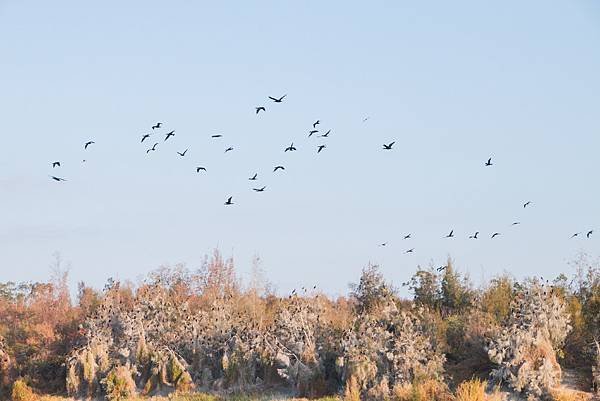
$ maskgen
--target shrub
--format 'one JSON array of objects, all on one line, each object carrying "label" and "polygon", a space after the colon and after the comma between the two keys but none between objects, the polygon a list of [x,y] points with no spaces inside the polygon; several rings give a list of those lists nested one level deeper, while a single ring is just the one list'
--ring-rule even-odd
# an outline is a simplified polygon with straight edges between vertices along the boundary
[{"label": "shrub", "polygon": [[106,396],[109,401],[120,401],[132,397],[136,391],[135,381],[134,383],[131,372],[126,366],[120,366],[112,369],[104,380]]},{"label": "shrub", "polygon": [[23,379],[19,379],[14,382],[12,390],[12,401],[37,401],[38,397]]}]

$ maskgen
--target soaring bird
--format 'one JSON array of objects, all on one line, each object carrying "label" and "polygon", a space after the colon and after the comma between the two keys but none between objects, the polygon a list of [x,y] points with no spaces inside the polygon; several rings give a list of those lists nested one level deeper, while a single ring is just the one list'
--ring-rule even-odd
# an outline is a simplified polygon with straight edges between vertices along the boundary
[{"label": "soaring bird", "polygon": [[274,172],[276,172],[278,170],[285,170],[285,168],[283,166],[279,165],[277,167],[276,165],[273,171]]},{"label": "soaring bird", "polygon": [[85,143],[84,148],[85,149],[87,149],[89,145],[94,144],[96,143],[93,141],[89,141]]},{"label": "soaring bird", "polygon": [[451,232],[446,236],[446,238],[450,238],[454,237],[453,230],[449,231]]},{"label": "soaring bird", "polygon": [[485,166],[491,166],[494,164],[491,162],[492,158],[490,157],[485,164]]},{"label": "soaring bird", "polygon": [[197,167],[196,170],[197,173],[201,171],[205,171],[206,173],[207,169],[204,167]]},{"label": "soaring bird", "polygon": [[167,133],[165,138],[164,141],[168,140],[170,137],[175,136],[175,131],[169,131],[171,132]]},{"label": "soaring bird", "polygon": [[249,180],[253,181],[257,179],[257,173],[255,173],[251,178],[250,176]]},{"label": "soaring bird", "polygon": [[218,138],[222,137],[222,134],[215,134],[210,136],[213,138]]},{"label": "soaring bird", "polygon": [[230,196],[224,204],[227,205],[233,205],[232,198],[232,196]]},{"label": "soaring bird", "polygon": [[313,128],[317,128],[315,127],[320,124],[320,120],[318,120],[313,123]]},{"label": "soaring bird", "polygon": [[531,204],[532,203],[531,201],[527,201],[527,202],[523,204],[523,208],[525,208]]},{"label": "soaring bird", "polygon": [[61,166],[60,162],[58,161],[52,163],[52,168],[59,167]]},{"label": "soaring bird", "polygon": [[331,131],[331,130],[332,129],[328,130],[325,134],[321,135],[321,137],[328,137]]},{"label": "soaring bird", "polygon": [[235,149],[232,147],[228,147],[225,151],[224,153],[230,152],[231,151]]},{"label": "soaring bird", "polygon": [[324,145],[319,145],[318,148],[317,153],[320,153],[325,147],[326,149],[326,145],[322,144]]},{"label": "soaring bird", "polygon": [[294,147],[293,141],[290,146],[285,149],[284,152],[290,151],[294,151],[298,150]]},{"label": "soaring bird", "polygon": [[161,122],[158,122],[153,126],[152,127],[153,130],[156,129],[160,128],[162,124]]},{"label": "soaring bird", "polygon": [[141,139],[141,143],[143,143],[145,139],[149,138],[152,135],[148,134],[144,134]]},{"label": "soaring bird", "polygon": [[392,142],[386,145],[387,144],[383,144],[383,149],[386,150],[392,150],[392,148],[395,143],[395,142],[396,141]]},{"label": "soaring bird", "polygon": [[61,181],[68,181],[65,179],[60,177],[52,176],[48,176],[51,178],[56,181],[60,182]]},{"label": "soaring bird", "polygon": [[491,237],[492,239],[495,238],[495,237],[500,235],[500,233],[496,232],[494,233],[493,233]]},{"label": "soaring bird", "polygon": [[440,272],[444,270],[447,269],[448,266],[446,265],[444,266],[439,267],[436,269],[439,273]]},{"label": "soaring bird", "polygon": [[309,133],[308,137],[310,137],[314,134],[320,131],[316,130],[310,130]]},{"label": "soaring bird", "polygon": [[155,151],[156,149],[156,145],[157,147],[158,143],[155,143],[152,148],[149,149],[145,152],[149,153],[151,151]]},{"label": "soaring bird", "polygon": [[410,233],[406,235],[402,238],[405,239],[410,239],[411,238],[411,234]]},{"label": "soaring bird", "polygon": [[285,94],[279,98],[276,98],[269,96],[269,99],[273,100],[276,103],[281,103],[283,100],[287,95],[288,94]]},{"label": "soaring bird", "polygon": [[256,192],[264,192],[266,188],[266,186],[261,187],[263,188],[254,188],[252,189]]},{"label": "soaring bird", "polygon": [[591,230],[587,232],[586,237],[589,238],[590,238],[593,233],[594,230]]},{"label": "soaring bird", "polygon": [[185,151],[181,152],[178,152],[176,153],[182,157],[184,157],[188,150],[187,148]]},{"label": "soaring bird", "polygon": [[261,106],[257,107],[255,107],[256,113],[257,114],[259,114],[260,111],[266,111],[265,107]]},{"label": "soaring bird", "polygon": [[381,247],[385,247],[387,244],[387,242],[382,243],[380,245]]},{"label": "soaring bird", "polygon": [[408,250],[404,253],[413,253],[414,252],[414,248],[412,248]]},{"label": "soaring bird", "polygon": [[366,117],[361,121],[365,122],[371,118],[368,116]]},{"label": "soaring bird", "polygon": [[579,231],[578,233],[574,233],[570,238],[572,238],[576,237],[580,235]]},{"label": "soaring bird", "polygon": [[478,239],[478,235],[479,233],[478,231],[473,234],[475,235],[469,236],[469,239]]}]

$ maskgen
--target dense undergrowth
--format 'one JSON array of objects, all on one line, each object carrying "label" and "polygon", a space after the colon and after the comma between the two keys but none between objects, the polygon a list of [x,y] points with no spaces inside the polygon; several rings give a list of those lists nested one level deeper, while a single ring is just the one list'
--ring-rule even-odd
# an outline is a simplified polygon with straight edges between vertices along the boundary
[{"label": "dense undergrowth", "polygon": [[386,282],[376,266],[367,266],[347,296],[331,300],[315,287],[298,289],[288,296],[275,296],[256,263],[250,283],[245,286],[235,273],[233,263],[216,252],[196,272],[180,267],[158,269],[137,285],[109,280],[101,291],[80,283],[76,302],[70,300],[66,274],[57,267],[49,283],[0,284],[0,400],[51,400],[51,395],[113,400],[166,396],[174,400],[213,401],[273,392],[311,398],[334,396],[348,401],[371,400],[500,400],[498,386],[531,399],[557,399],[571,396],[558,391],[563,367],[575,367],[588,373],[590,385],[600,386],[600,269],[583,257],[578,262],[575,277],[533,278],[519,282],[506,274],[493,279],[481,288],[475,288],[466,277],[459,274],[449,261],[443,273],[433,269],[418,269],[408,284],[414,297],[402,300],[392,286]]}]

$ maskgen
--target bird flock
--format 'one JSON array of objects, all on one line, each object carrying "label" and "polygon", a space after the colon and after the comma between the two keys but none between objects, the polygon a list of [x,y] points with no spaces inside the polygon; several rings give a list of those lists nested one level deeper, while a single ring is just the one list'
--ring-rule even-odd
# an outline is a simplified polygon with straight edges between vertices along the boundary
[{"label": "bird flock", "polygon": [[[142,134],[140,143],[143,144],[152,137],[156,135],[160,136],[164,136],[163,143],[176,136],[176,130],[170,130],[167,132],[162,132],[163,126],[163,122],[158,122],[151,126],[151,132]],[[322,134],[320,130],[321,121],[318,119],[312,123],[311,127],[308,131],[308,138],[315,136],[321,138],[328,138],[333,129],[329,129]],[[584,237],[590,239],[594,232],[593,228],[586,230],[573,233],[570,238]],[[279,97],[275,97],[269,96],[268,99],[274,104],[281,104],[287,96],[287,93]],[[391,142],[382,144],[382,151],[393,151],[396,140]],[[151,147],[147,148],[145,151],[147,155],[158,150],[160,142],[154,142]],[[263,193],[267,188],[266,184],[261,186],[251,187],[251,190],[257,193]],[[262,105],[254,107],[256,115],[267,112],[267,107]],[[297,151],[296,147],[292,141],[289,146],[286,146],[283,150],[284,153]],[[66,178],[52,174],[48,177],[57,182],[67,182]],[[196,173],[208,173],[207,166],[198,166],[194,169]],[[316,153],[319,154],[328,147],[325,143],[316,145]],[[492,161],[492,157],[489,157],[483,164],[484,168],[488,168],[496,165]],[[234,205],[233,196],[228,195],[223,205],[230,206]],[[186,157],[190,148],[186,147],[183,151],[176,151],[177,155],[182,158]],[[97,142],[88,139],[83,145],[84,151],[87,151],[90,146]],[[480,232],[476,231],[467,238],[471,240],[476,240],[480,239]],[[442,238],[451,239],[456,237],[453,228]],[[272,172],[276,173],[280,171],[285,171],[285,166],[281,165],[275,165]],[[52,161],[51,164],[52,169],[61,168],[61,161]],[[254,172],[247,180],[254,182],[258,180],[258,173]],[[523,209],[527,209],[533,205],[533,201],[527,201],[522,204]],[[213,134],[210,139],[215,140],[223,139],[223,134]],[[500,232],[492,232],[488,238],[493,239],[502,235]],[[225,154],[234,151],[234,146],[227,146],[224,151]],[[403,236],[402,240],[410,240],[412,237],[411,232]],[[403,253],[410,254],[415,252],[415,248],[409,248]],[[522,224],[518,221],[514,221],[510,226],[516,226]],[[379,246],[384,247],[388,245],[388,242],[379,243]],[[363,123],[369,120],[369,116],[362,119]],[[444,265],[440,269],[445,269]]]}]

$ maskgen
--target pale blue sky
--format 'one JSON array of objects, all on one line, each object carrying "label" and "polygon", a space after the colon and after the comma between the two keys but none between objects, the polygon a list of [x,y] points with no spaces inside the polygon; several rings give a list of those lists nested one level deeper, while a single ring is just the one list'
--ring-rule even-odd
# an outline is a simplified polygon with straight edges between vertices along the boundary
[{"label": "pale blue sky", "polygon": [[[345,2],[331,1],[273,2],[106,1],[94,4],[78,1],[4,1],[0,1],[0,247],[2,280],[46,280],[55,250],[71,265],[71,279],[99,286],[110,276],[133,279],[163,264],[183,263],[194,269],[214,247],[235,258],[239,272],[248,273],[253,255],[259,254],[268,277],[282,291],[315,283],[330,293],[343,293],[368,262],[381,264],[385,275],[397,284],[407,279],[419,265],[442,264],[448,255],[477,281],[506,270],[519,277],[532,274],[553,275],[570,269],[567,263],[581,251],[600,254],[600,158],[600,4],[595,1],[517,1]],[[157,121],[165,122],[163,131],[176,129],[176,136],[148,157],[140,138]],[[333,132],[328,140],[305,137],[315,119]],[[247,178],[256,172],[267,191],[256,194]],[[599,230],[592,239],[568,239],[573,232]],[[283,104],[273,104],[266,97],[287,94]],[[381,151],[382,143],[397,141],[392,152]],[[51,182],[48,173],[68,178],[66,183]],[[299,151],[283,154],[283,149],[293,141]],[[256,117],[253,107],[265,104],[267,112]],[[285,173],[272,174],[275,164],[286,165]],[[208,174],[195,174],[197,164],[207,166]],[[235,206],[222,205],[228,195],[234,195]],[[64,166],[53,171],[49,163],[59,159]],[[328,148],[317,156],[316,145],[326,143]],[[91,139],[97,143],[84,152],[83,143]],[[486,169],[483,164],[491,155],[495,166]],[[210,140],[213,133],[223,133],[223,140]],[[442,239],[453,228],[457,238]],[[480,241],[466,238],[480,230]],[[190,148],[183,160],[175,153]],[[488,237],[497,230],[503,235],[493,240]],[[524,210],[522,204],[530,199],[533,207]],[[235,152],[222,153],[231,144]]]}]

